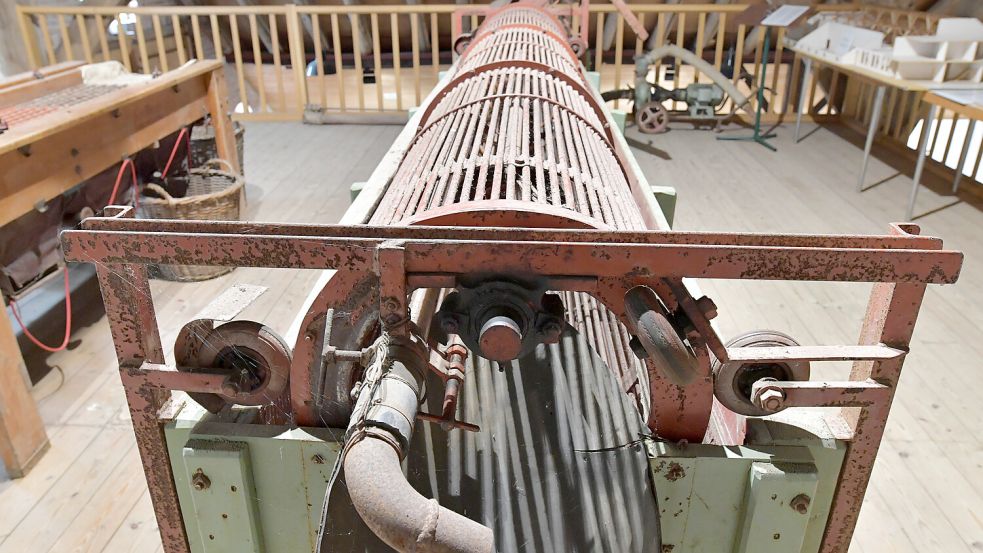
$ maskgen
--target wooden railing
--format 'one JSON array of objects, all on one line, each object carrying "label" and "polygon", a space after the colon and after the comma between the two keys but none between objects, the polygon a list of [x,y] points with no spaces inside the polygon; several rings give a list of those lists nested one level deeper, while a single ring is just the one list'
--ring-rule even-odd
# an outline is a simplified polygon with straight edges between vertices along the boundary
[{"label": "wooden railing", "polygon": [[[73,6],[18,6],[19,24],[33,68],[75,59],[90,62],[116,59],[135,72],[168,71],[195,57],[225,59],[231,99],[238,119],[300,120],[306,114],[340,114],[355,120],[369,114],[401,114],[418,104],[452,62],[452,14],[463,5],[388,5],[317,6],[305,5],[103,7]],[[588,68],[600,73],[602,91],[634,86],[634,56],[663,44],[675,44],[690,50],[730,77],[752,100],[741,113],[754,111],[754,96],[764,36],[760,28],[736,23],[746,5],[690,4],[630,5],[633,15],[651,32],[648,41],[637,38],[613,4],[591,4],[588,19],[582,22],[578,10],[572,10],[571,32],[579,34],[585,24],[591,49],[583,59]],[[852,79],[835,71],[816,72],[805,86],[807,117],[820,120],[837,119],[863,128],[870,119],[874,87],[862,80]],[[774,47],[769,58],[766,121],[789,120],[797,104],[800,69],[784,46],[784,29],[771,36]],[[855,4],[817,7],[822,12],[837,12],[839,18],[894,34],[933,33],[939,17],[929,14]],[[904,145],[925,111],[919,94],[890,90],[879,126],[883,137]],[[653,64],[648,79],[670,89],[710,80],[692,67],[669,58]],[[480,15],[464,17],[464,31],[479,25]],[[627,100],[615,107],[630,108]],[[722,112],[734,107],[725,103]]]},{"label": "wooden railing", "polygon": [[[299,120],[362,120],[375,113],[396,122],[419,103],[453,61],[451,32],[454,12],[469,4],[424,5],[420,4],[318,6],[301,5],[105,7],[71,6],[17,6],[19,26],[33,68],[71,60],[94,61],[117,60],[135,72],[169,71],[192,58],[219,58],[226,62],[231,102],[237,119]],[[760,27],[737,23],[747,5],[693,4],[629,5],[632,12],[652,35],[643,42],[612,4],[590,4],[587,19],[582,21],[578,10],[571,10],[571,32],[579,35],[585,25],[590,49],[582,60],[588,68],[601,74],[601,90],[624,89],[634,85],[634,56],[664,44],[681,45],[725,73],[752,101],[737,112],[742,116],[753,112],[764,35]],[[863,132],[871,118],[875,85],[830,69],[815,72],[805,85],[805,116],[812,120],[842,122]],[[774,32],[767,70],[765,121],[789,121],[796,113],[801,65],[784,46],[784,28]],[[934,33],[938,15],[858,4],[816,6],[817,10],[841,21],[879,30],[890,36]],[[911,154],[910,136],[927,111],[920,94],[891,88],[886,99],[879,126],[880,138]],[[710,80],[693,67],[668,57],[652,65],[647,79],[671,90]],[[931,171],[945,171],[945,159],[952,163],[953,139],[969,132],[942,109],[932,127],[932,150],[943,163],[930,164]],[[465,32],[477,26],[482,16],[467,14],[460,22]],[[736,107],[727,101],[719,110],[725,113]],[[627,110],[631,105],[623,99],[614,106]],[[970,170],[977,174],[980,156]],[[671,109],[681,108],[670,101],[665,104]]]},{"label": "wooden railing", "polygon": [[[134,72],[166,71],[194,58],[219,58],[227,60],[232,105],[237,106],[236,118],[297,120],[307,111],[350,114],[398,113],[418,104],[452,61],[450,28],[452,13],[462,5],[399,5],[314,6],[310,5],[155,7],[18,6],[20,25],[31,63],[35,68],[71,59],[88,61],[117,60]],[[592,4],[588,22],[575,15],[571,21],[574,33],[587,24],[592,49],[584,63],[601,74],[602,89],[626,88],[634,82],[633,56],[658,44],[671,43],[690,48],[720,69],[731,51],[740,63],[732,79],[750,95],[752,91],[741,77],[757,71],[763,34],[733,23],[733,18],[747,7],[743,5],[632,5],[633,14],[653,32],[646,44],[633,34],[613,5]],[[788,63],[783,63],[782,34],[779,30],[769,72],[771,112],[781,114],[787,102]],[[706,79],[692,68],[667,59],[653,65],[650,77],[666,88],[677,88]],[[465,27],[479,25],[480,16],[465,17]],[[666,76],[667,65],[678,69]]]},{"label": "wooden railing", "polygon": [[304,6],[296,9],[305,29],[303,58],[312,60],[307,85],[309,106],[324,112],[403,112],[410,107],[419,105],[425,95],[437,82],[440,71],[449,67],[451,60],[451,37],[440,31],[450,29],[451,15],[461,5],[411,5],[355,6]]},{"label": "wooden railing", "polygon": [[[148,7],[18,6],[20,29],[33,68],[73,59],[89,62],[118,60],[130,71],[148,73],[172,69],[192,59],[226,59],[226,51],[231,53],[230,93],[239,118],[299,119],[306,103],[301,37],[295,5],[242,7],[220,6],[183,7],[161,6]],[[243,51],[243,38],[252,48]]]}]

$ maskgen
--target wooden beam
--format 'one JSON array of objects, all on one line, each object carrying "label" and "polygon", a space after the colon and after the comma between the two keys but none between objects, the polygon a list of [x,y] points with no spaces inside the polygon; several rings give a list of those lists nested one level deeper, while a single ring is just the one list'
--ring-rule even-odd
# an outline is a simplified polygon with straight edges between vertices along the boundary
[{"label": "wooden beam", "polygon": [[[0,86],[0,107],[11,106],[82,83],[81,71],[77,69],[68,71],[58,72],[42,78],[30,80],[9,86]],[[72,64],[72,62],[64,62],[53,67],[59,67]]]},{"label": "wooden beam", "polygon": [[0,317],[0,459],[5,465],[7,474],[13,478],[22,477],[37,461],[47,449],[49,444],[43,423],[29,389],[24,364],[10,320],[4,307]]},{"label": "wooden beam", "polygon": [[[367,30],[369,28],[369,24],[363,15],[348,14],[349,21],[359,19],[357,24],[353,22],[352,26],[353,30],[357,25],[358,35],[352,37],[352,41],[359,40],[359,50],[364,53],[371,51],[372,47],[372,42]],[[342,0],[342,4],[346,6],[356,6],[360,4],[359,0]],[[361,75],[357,78],[361,79]]]},{"label": "wooden beam", "polygon": [[[314,28],[312,23],[311,16],[305,16],[301,15],[300,19],[306,31],[313,39],[315,34]],[[329,45],[331,42],[325,33],[319,29],[318,33],[321,45]],[[308,0],[297,0],[297,5],[309,5]],[[301,37],[301,45],[303,45],[303,37]],[[321,53],[316,53],[316,55],[321,55]]]},{"label": "wooden beam", "polygon": [[234,127],[229,117],[228,92],[223,71],[220,69],[212,72],[208,77],[206,103],[215,132],[216,148],[218,157],[228,162],[237,174],[242,174],[242,169],[237,151]]},{"label": "wooden beam", "polygon": [[[84,65],[82,62],[74,61],[69,61],[41,68],[36,71],[28,71],[7,77],[0,81],[0,92],[7,90],[13,87],[32,82],[76,69]],[[0,105],[5,105],[1,102]]]}]

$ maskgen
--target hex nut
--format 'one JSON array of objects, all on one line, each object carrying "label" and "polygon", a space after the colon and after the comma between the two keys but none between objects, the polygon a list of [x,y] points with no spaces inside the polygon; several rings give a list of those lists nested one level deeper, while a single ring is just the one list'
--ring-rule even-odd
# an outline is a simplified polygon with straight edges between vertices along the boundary
[{"label": "hex nut", "polygon": [[811,498],[805,494],[799,494],[792,499],[789,504],[792,509],[798,513],[804,515],[808,513],[811,501]]},{"label": "hex nut", "polygon": [[208,489],[211,484],[210,480],[207,475],[204,474],[202,469],[198,468],[192,477],[192,485],[194,489],[198,491],[202,491]]},{"label": "hex nut", "polygon": [[240,388],[237,382],[230,380],[226,380],[221,386],[222,393],[227,397],[236,397],[240,392]]},{"label": "hex nut", "polygon": [[697,306],[701,312],[703,312],[707,319],[712,319],[716,318],[718,314],[717,307],[714,301],[707,296],[703,296],[697,300],[696,299]]},{"label": "hex nut", "polygon": [[770,385],[766,385],[757,390],[751,399],[753,403],[762,409],[770,413],[774,413],[780,411],[784,408],[785,396],[785,392],[780,388]]}]

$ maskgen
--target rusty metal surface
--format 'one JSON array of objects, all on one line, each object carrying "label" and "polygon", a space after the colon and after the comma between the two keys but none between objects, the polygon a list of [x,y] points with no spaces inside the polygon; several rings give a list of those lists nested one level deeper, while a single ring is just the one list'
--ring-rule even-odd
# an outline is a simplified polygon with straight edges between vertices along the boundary
[{"label": "rusty metal surface", "polygon": [[170,394],[166,390],[132,378],[126,369],[139,367],[143,362],[163,363],[164,357],[153,307],[146,266],[135,265],[99,265],[97,272],[109,322],[112,331],[133,428],[137,443],[165,552],[170,553],[183,553],[188,551],[188,543],[181,515],[165,442],[161,423],[157,416]]},{"label": "rusty metal surface", "polygon": [[947,284],[957,281],[962,261],[961,252],[941,250],[938,241],[933,249],[888,248],[892,238],[872,236],[857,240],[855,247],[828,247],[827,243],[837,243],[837,237],[823,236],[770,237],[760,246],[754,235],[714,234],[720,243],[707,243],[701,234],[651,232],[602,234],[611,241],[590,242],[590,232],[556,230],[527,232],[521,229],[449,229],[441,227],[358,227],[337,232],[335,227],[313,225],[302,234],[281,225],[167,221],[143,232],[130,231],[126,220],[105,218],[90,220],[103,230],[66,231],[62,236],[67,260],[100,263],[163,263],[373,271],[375,251],[389,240],[400,239],[405,253],[405,272],[461,274],[486,271],[490,263],[497,271],[553,277],[578,275],[626,279],[626,283],[655,284],[655,278],[706,278]]},{"label": "rusty metal surface", "polygon": [[558,34],[566,34],[565,26],[553,13],[541,6],[518,3],[495,10],[490,11],[487,18],[475,33],[476,37],[480,37],[482,34],[491,32],[502,27],[520,24],[534,25],[538,28],[550,30]]},{"label": "rusty metal surface", "polygon": [[472,42],[457,65],[455,74],[465,74],[490,63],[528,61],[546,66],[555,71],[563,73],[580,82],[584,80],[577,57],[571,49],[567,41],[554,33],[542,30],[532,25],[511,25],[481,36]]}]

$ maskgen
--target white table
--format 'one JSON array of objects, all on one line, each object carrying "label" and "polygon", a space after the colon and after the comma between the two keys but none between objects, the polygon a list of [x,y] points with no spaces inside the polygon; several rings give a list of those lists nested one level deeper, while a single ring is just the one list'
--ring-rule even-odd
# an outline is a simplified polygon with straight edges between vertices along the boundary
[{"label": "white table", "polygon": [[803,74],[799,84],[798,105],[794,138],[795,143],[800,142],[800,130],[802,117],[807,94],[805,86],[811,77],[814,64],[823,65],[830,67],[848,76],[863,79],[873,83],[876,87],[869,125],[867,131],[861,168],[858,176],[857,189],[859,193],[863,191],[871,150],[880,122],[887,88],[892,87],[900,89],[906,92],[923,92],[928,89],[926,83],[900,79],[855,65],[842,63],[836,60],[818,55],[792,46],[791,48],[803,61]]},{"label": "white table", "polygon": [[971,121],[969,130],[963,143],[952,186],[952,192],[957,193],[967,160],[968,150],[976,129],[978,122],[983,119],[983,89],[978,88],[960,89],[931,90],[923,96],[923,101],[929,105],[929,111],[922,128],[919,140],[916,166],[906,214],[906,221],[913,217],[914,209],[926,159],[928,155],[931,126],[939,109],[946,109],[952,111],[961,117]]},{"label": "white table", "polygon": [[[963,83],[948,83],[940,86],[936,83],[900,79],[851,64],[846,64],[791,46],[792,50],[803,60],[803,74],[799,84],[794,142],[799,142],[801,122],[807,94],[805,84],[810,80],[814,64],[828,66],[851,77],[857,77],[874,83],[876,87],[869,125],[867,131],[863,157],[857,184],[857,191],[863,192],[872,147],[881,118],[887,87],[894,87],[906,92],[921,93],[921,100],[929,105],[918,146],[916,167],[905,220],[911,220],[928,151],[931,122],[935,120],[939,108],[950,110],[972,121],[968,137],[972,137],[978,122],[983,120],[983,85],[974,86]],[[952,189],[954,194],[958,189],[968,152],[970,140],[966,139],[963,145]]]}]

